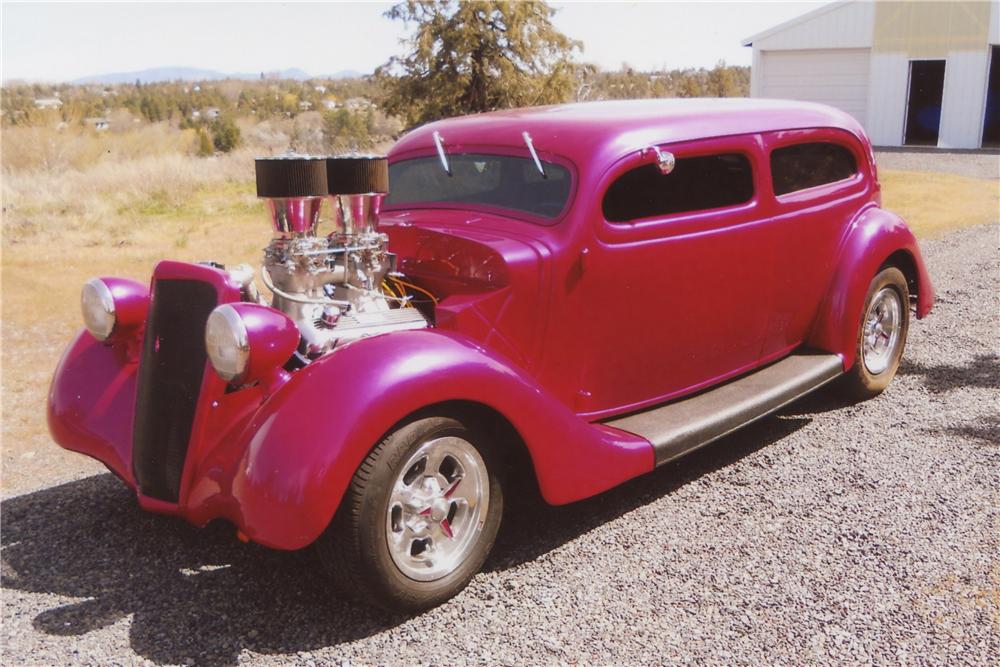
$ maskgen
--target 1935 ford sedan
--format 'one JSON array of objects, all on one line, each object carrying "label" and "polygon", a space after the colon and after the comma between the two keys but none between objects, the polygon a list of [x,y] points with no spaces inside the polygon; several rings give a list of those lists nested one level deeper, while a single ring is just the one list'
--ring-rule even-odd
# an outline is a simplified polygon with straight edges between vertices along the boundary
[{"label": "1935 ford sedan", "polygon": [[663,100],[580,104],[492,113],[431,123],[404,136],[385,158],[287,156],[256,161],[257,191],[269,207],[274,231],[259,274],[247,265],[158,263],[149,284],[111,277],[90,280],[82,289],[83,329],[56,369],[48,404],[50,430],[58,444],[98,459],[135,491],[141,507],[203,524],[217,518],[233,522],[241,538],[286,551],[316,545],[320,560],[341,589],[393,609],[419,610],[439,603],[462,589],[485,561],[501,522],[504,487],[512,475],[535,480],[545,501],[560,505],[592,496],[711,442],[833,380],[856,399],[874,397],[893,379],[903,351],[911,309],[925,317],[935,297],[915,240],[903,219],[883,209],[872,148],[856,120],[821,105],[757,100]]}]

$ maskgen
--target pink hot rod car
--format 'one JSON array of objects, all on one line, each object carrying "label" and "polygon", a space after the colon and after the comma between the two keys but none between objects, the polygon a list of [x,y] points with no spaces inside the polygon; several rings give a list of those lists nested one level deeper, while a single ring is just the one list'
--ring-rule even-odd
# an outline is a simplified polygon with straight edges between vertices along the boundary
[{"label": "pink hot rod car", "polygon": [[259,279],[270,295],[262,299],[252,267],[160,262],[148,285],[120,278],[93,279],[82,288],[83,330],[72,343],[55,372],[48,407],[50,430],[60,445],[98,459],[136,492],[140,506],[201,524],[220,518],[234,523],[241,538],[288,551],[316,543],[319,560],[343,590],[394,609],[418,610],[439,603],[461,590],[485,561],[501,522],[504,487],[511,475],[535,480],[544,500],[559,505],[592,496],[719,438],[833,380],[857,399],[881,393],[898,370],[912,307],[923,318],[935,298],[915,240],[903,220],[883,208],[870,142],[852,117],[822,105],[750,100],[678,100],[581,104],[492,113],[437,122],[408,133],[385,158],[292,156],[257,160],[257,189],[269,206],[275,233],[265,252]]}]

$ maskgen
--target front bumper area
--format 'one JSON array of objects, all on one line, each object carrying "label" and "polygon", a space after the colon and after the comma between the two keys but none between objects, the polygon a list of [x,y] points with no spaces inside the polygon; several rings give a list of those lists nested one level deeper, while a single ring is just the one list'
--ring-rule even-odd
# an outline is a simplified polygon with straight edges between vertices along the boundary
[{"label": "front bumper area", "polygon": [[[231,391],[206,361],[202,338],[208,314],[215,305],[239,301],[240,289],[224,271],[208,266],[166,261],[158,263],[152,279],[149,313],[141,331],[128,330],[101,343],[84,330],[77,334],[55,370],[48,401],[48,424],[57,444],[99,460],[136,492],[139,504],[148,511],[179,516],[199,526],[218,518],[229,520],[246,536],[263,545],[281,549],[297,549],[308,545],[325,529],[341,497],[320,487],[325,504],[320,504],[304,490],[307,480],[278,480],[267,476],[268,468],[254,464],[253,452],[281,451],[285,443],[268,436],[268,417],[280,396],[294,390],[295,379],[268,387],[257,385]],[[294,435],[302,440],[311,437],[307,424]],[[286,485],[277,493],[275,489],[283,481]]]},{"label": "front bumper area", "polygon": [[275,532],[269,525],[257,525],[242,511],[242,495],[232,487],[244,457],[247,441],[253,434],[250,425],[253,416],[265,402],[262,390],[252,387],[235,392],[203,397],[195,430],[192,434],[177,502],[171,502],[143,494],[136,480],[133,463],[133,432],[139,363],[135,342],[108,345],[97,342],[87,331],[80,331],[59,363],[50,389],[47,414],[50,431],[56,442],[66,449],[84,454],[101,462],[135,492],[140,506],[149,511],[182,517],[199,527],[216,518],[228,519],[242,532],[265,545],[277,548],[297,548],[303,545],[287,536],[295,534],[294,526]]}]

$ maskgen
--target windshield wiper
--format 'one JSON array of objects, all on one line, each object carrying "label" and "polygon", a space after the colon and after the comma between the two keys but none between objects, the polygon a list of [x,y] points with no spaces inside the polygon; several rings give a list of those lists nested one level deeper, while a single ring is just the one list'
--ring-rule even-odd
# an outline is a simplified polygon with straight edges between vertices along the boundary
[{"label": "windshield wiper", "polygon": [[438,131],[433,131],[433,137],[442,167],[447,175],[451,176],[452,174],[448,160],[444,149],[442,137]]},{"label": "windshield wiper", "polygon": [[544,179],[548,179],[542,163],[533,145],[532,139],[530,135],[527,131],[523,131],[522,136],[534,161],[536,167],[543,178]]}]

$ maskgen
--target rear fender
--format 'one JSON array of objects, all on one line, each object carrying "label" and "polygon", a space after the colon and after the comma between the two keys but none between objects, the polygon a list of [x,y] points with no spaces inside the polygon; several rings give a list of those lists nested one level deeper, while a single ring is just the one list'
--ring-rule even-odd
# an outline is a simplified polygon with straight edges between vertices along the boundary
[{"label": "rear fender", "polygon": [[316,539],[330,522],[355,471],[373,446],[400,422],[422,408],[447,401],[470,401],[486,406],[507,417],[527,446],[544,499],[558,505],[593,495],[654,468],[653,450],[647,440],[608,427],[586,423],[522,373],[457,334],[434,329],[387,334],[352,343],[301,370],[262,406],[245,431],[246,448],[233,477],[232,492],[240,504],[242,530],[252,539],[273,548],[301,549]]},{"label": "rear fender", "polygon": [[917,294],[916,317],[923,318],[930,312],[934,299],[934,292],[915,238],[908,226],[899,216],[878,207],[870,207],[860,214],[851,225],[842,243],[835,273],[829,290],[806,341],[808,346],[838,354],[843,358],[845,371],[854,366],[856,354],[856,338],[869,285],[882,266],[894,256],[903,258],[910,266],[903,266],[904,273],[912,272]]}]

